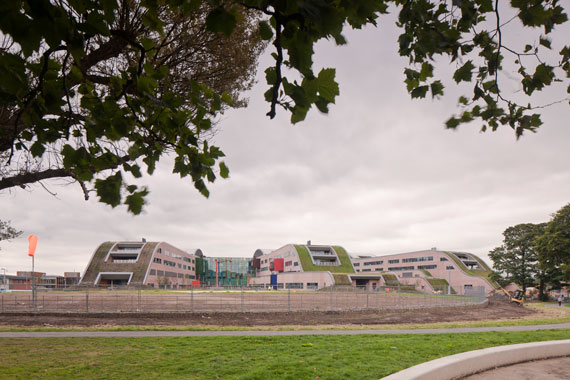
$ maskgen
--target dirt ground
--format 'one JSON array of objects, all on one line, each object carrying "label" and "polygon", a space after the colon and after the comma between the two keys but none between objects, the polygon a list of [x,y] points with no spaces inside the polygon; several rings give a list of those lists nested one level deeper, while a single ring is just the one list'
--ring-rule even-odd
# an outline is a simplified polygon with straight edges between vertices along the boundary
[{"label": "dirt ground", "polygon": [[503,300],[491,299],[487,306],[444,307],[401,310],[373,310],[306,312],[239,312],[207,313],[91,313],[43,313],[39,314],[27,313],[14,313],[0,314],[0,327],[104,327],[127,326],[255,326],[265,327],[289,325],[299,326],[340,325],[346,326],[402,324],[418,324],[442,322],[457,322],[491,320],[506,320],[543,317],[542,313],[551,312],[513,305]]}]

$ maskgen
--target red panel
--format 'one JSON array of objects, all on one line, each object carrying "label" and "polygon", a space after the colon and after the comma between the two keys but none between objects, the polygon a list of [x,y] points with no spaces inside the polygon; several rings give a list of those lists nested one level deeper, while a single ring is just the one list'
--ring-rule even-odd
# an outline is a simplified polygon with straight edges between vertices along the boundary
[{"label": "red panel", "polygon": [[284,259],[282,258],[277,258],[273,260],[274,266],[274,270],[276,271],[283,272],[284,270]]},{"label": "red panel", "polygon": [[255,258],[253,261],[253,268],[259,269],[260,268],[261,260],[259,258]]},{"label": "red panel", "polygon": [[192,283],[193,286],[200,286],[200,281],[198,280],[193,280]]}]

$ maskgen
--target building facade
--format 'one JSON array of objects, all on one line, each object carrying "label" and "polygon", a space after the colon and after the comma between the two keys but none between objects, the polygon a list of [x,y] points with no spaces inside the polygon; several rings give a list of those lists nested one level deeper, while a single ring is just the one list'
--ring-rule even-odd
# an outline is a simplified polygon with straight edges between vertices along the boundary
[{"label": "building facade", "polygon": [[110,287],[125,286],[144,286],[165,289],[179,289],[190,288],[196,280],[196,259],[203,256],[201,250],[195,249],[190,253],[164,242],[143,242],[105,242],[96,249],[81,280],[82,285]]}]

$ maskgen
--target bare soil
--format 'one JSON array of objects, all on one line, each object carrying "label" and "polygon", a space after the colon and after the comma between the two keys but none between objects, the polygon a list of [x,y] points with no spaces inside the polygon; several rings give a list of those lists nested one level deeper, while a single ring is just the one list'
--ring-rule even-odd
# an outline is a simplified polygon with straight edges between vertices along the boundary
[{"label": "bare soil", "polygon": [[539,317],[541,312],[531,308],[518,306],[499,299],[490,299],[489,304],[484,306],[442,307],[414,309],[403,309],[339,311],[254,312],[207,312],[185,313],[22,313],[12,313],[0,314],[0,327],[56,327],[60,328],[87,327],[148,326],[221,326],[265,327],[282,326],[325,326],[340,325],[345,326],[372,325],[417,324],[445,322],[460,322],[490,320],[512,320]]}]

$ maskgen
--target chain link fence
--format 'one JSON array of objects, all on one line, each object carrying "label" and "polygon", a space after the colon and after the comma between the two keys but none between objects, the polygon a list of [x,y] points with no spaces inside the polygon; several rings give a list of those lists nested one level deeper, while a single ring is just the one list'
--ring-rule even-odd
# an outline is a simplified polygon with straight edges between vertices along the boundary
[{"label": "chain link fence", "polygon": [[293,289],[281,291],[246,288],[235,288],[222,291],[201,288],[171,292],[147,290],[141,287],[130,287],[126,289],[84,289],[39,291],[32,293],[0,293],[0,313],[25,312],[87,313],[202,312],[259,312],[314,311],[384,309],[404,309],[461,306],[479,304],[486,301],[484,287],[471,289],[463,295],[425,294],[397,287],[384,287],[371,290],[351,287],[343,288],[329,288],[316,291],[297,291]]}]

